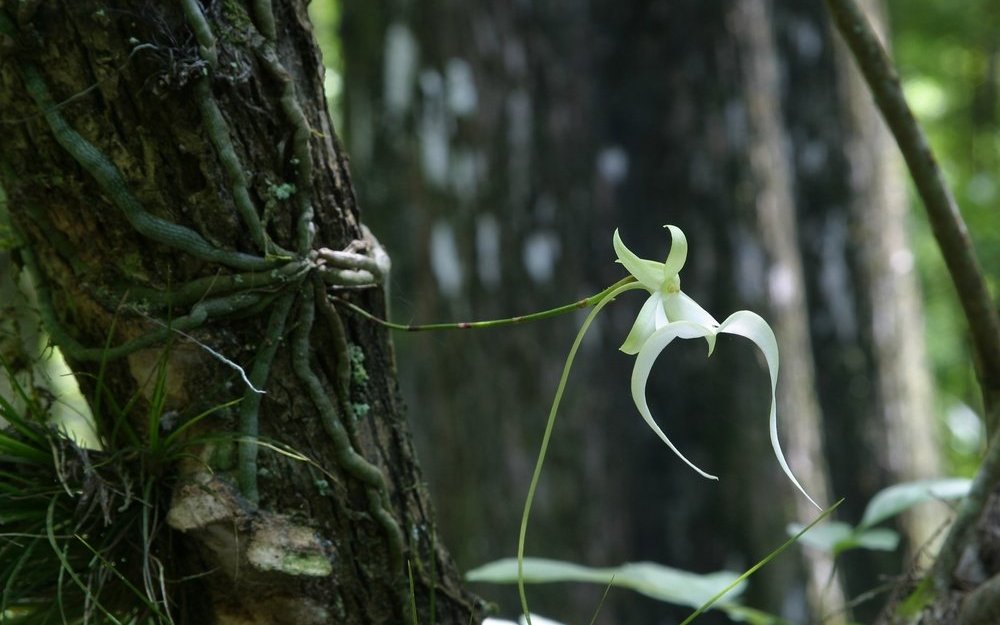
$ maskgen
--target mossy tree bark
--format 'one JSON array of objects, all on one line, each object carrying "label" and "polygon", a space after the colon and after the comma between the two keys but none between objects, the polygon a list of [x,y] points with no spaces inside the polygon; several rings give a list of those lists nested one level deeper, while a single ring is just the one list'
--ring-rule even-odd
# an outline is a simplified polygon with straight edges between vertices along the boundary
[{"label": "mossy tree bark", "polygon": [[[4,136],[0,149],[0,182],[9,195],[9,212],[23,244],[17,252],[50,305],[50,330],[93,397],[98,370],[104,369],[102,386],[122,404],[136,396],[133,429],[153,438],[143,419],[156,371],[166,367],[166,405],[158,426],[165,433],[205,410],[242,397],[240,405],[218,411],[190,432],[224,435],[210,443],[193,443],[163,477],[173,494],[165,531],[183,533],[178,552],[154,554],[166,563],[170,589],[177,623],[397,623],[409,621],[411,598],[425,623],[434,609],[438,623],[467,623],[476,610],[434,534],[434,523],[396,391],[392,348],[384,332],[338,311],[327,297],[330,290],[380,314],[384,299],[377,285],[383,266],[380,247],[361,225],[346,163],[325,109],[319,56],[301,0],[147,2],[0,2],[0,107]],[[256,394],[219,355],[241,366],[266,394]],[[348,254],[317,257],[318,249],[348,250]]]}]

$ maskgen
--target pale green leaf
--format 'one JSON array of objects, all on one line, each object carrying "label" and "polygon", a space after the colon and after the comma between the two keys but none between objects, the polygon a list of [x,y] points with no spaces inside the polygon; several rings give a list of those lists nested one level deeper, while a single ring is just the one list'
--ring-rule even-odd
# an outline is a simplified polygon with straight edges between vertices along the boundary
[{"label": "pale green leaf", "polygon": [[779,366],[779,357],[776,339],[772,330],[765,320],[751,311],[744,310],[733,313],[719,327],[718,332],[733,334],[745,337],[757,345],[763,354],[768,366],[771,384],[771,402],[769,418],[770,437],[773,449],[781,467],[791,481],[817,509],[822,509],[805,490],[796,479],[788,465],[780,446],[777,429],[775,392]]},{"label": "pale green leaf", "polygon": [[858,547],[870,550],[887,551],[894,551],[898,546],[900,539],[900,535],[896,532],[887,528],[871,528],[859,532],[853,535],[851,539],[854,544]]},{"label": "pale green leaf", "polygon": [[[531,618],[530,625],[563,625],[562,623],[536,614],[531,614]],[[520,615],[518,619],[518,625],[529,625],[529,622],[524,615]]]},{"label": "pale green leaf", "polygon": [[645,389],[653,364],[665,347],[676,338],[690,339],[706,337],[713,334],[715,330],[693,322],[677,321],[668,324],[651,335],[643,345],[637,356],[631,379],[631,391],[634,402],[641,415],[647,424],[676,455],[698,473],[707,478],[717,480],[716,476],[706,473],[691,462],[679,451],[660,428],[653,418],[648,406],[645,395]]},{"label": "pale green leaf", "polygon": [[[529,621],[523,615],[519,615],[518,621],[513,621],[491,617],[487,617],[482,621],[482,625],[527,625]],[[531,625],[564,625],[557,621],[532,613],[531,616]]]},{"label": "pale green leaf", "polygon": [[[855,530],[850,524],[838,521],[829,521],[814,528],[800,537],[799,543],[827,553],[833,553],[837,550],[837,546],[850,538]],[[805,525],[798,523],[792,523],[787,526],[786,531],[791,537],[804,530]]]},{"label": "pale green leaf", "polygon": [[[524,558],[524,578],[527,583],[583,582],[627,588],[662,601],[696,608],[740,577],[736,573],[725,571],[701,575],[649,562],[630,563],[610,568],[595,568],[567,562],[538,558]],[[513,557],[489,563],[468,572],[465,577],[469,582],[513,583],[517,582],[517,561]],[[739,595],[745,588],[745,584],[741,584],[732,591],[732,597]]]},{"label": "pale green leaf", "polygon": [[[802,544],[835,556],[852,549],[865,549],[879,551],[894,551],[897,547],[901,537],[895,531],[885,528],[863,529],[853,527],[849,524],[837,521],[831,521],[815,528],[800,538]],[[786,531],[790,535],[794,535],[804,527],[801,523],[789,524]]]},{"label": "pale green leaf", "polygon": [[866,508],[859,527],[869,527],[898,514],[915,505],[929,500],[950,500],[965,497],[971,485],[971,480],[962,478],[946,478],[942,479],[924,480],[893,485],[881,491],[873,497]]}]

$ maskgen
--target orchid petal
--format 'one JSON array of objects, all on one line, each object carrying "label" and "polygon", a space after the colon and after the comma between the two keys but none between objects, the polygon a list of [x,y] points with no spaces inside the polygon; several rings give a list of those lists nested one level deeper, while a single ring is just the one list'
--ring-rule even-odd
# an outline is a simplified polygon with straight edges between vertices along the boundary
[{"label": "orchid petal", "polygon": [[[717,328],[720,324],[715,318],[696,302],[681,291],[679,292],[666,294],[663,299],[663,306],[669,321],[686,321],[710,328]],[[716,336],[714,332],[706,337],[708,345],[708,354],[710,357],[714,350]]]},{"label": "orchid petal", "polygon": [[645,396],[646,385],[653,365],[656,359],[666,346],[676,338],[688,339],[706,337],[715,333],[715,329],[688,321],[678,321],[669,324],[658,330],[649,337],[643,345],[637,356],[631,379],[631,390],[633,399],[637,408],[647,424],[681,460],[701,475],[707,478],[717,480],[716,476],[706,473],[691,462],[677,449],[656,423],[651,414]]},{"label": "orchid petal", "polygon": [[613,237],[613,245],[620,263],[646,288],[652,292],[659,290],[664,280],[664,264],[640,258],[628,249],[622,241],[616,228]]},{"label": "orchid petal", "polygon": [[779,366],[779,355],[775,336],[772,330],[765,320],[751,311],[744,310],[733,313],[718,328],[719,332],[738,335],[748,339],[756,344],[763,354],[768,365],[771,383],[771,403],[769,419],[770,436],[773,449],[779,463],[785,474],[791,481],[816,508],[822,509],[809,495],[794,476],[787,462],[781,449],[777,431],[775,391]]},{"label": "orchid petal", "polygon": [[671,225],[663,226],[668,229],[671,235],[671,246],[666,260],[663,265],[664,276],[671,276],[677,274],[686,262],[688,247],[686,237],[679,227]]},{"label": "orchid petal", "polygon": [[660,327],[667,323],[663,311],[662,298],[658,292],[654,292],[646,301],[642,307],[635,322],[620,349],[624,353],[632,355],[637,354],[645,341]]}]

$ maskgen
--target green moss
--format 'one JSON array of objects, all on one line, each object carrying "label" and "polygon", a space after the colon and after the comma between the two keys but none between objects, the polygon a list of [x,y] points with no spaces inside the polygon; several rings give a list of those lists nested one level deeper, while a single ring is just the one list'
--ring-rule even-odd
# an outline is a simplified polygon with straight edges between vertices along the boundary
[{"label": "green moss", "polygon": [[287,182],[278,184],[267,181],[266,186],[266,190],[264,194],[264,211],[262,219],[262,224],[266,227],[277,213],[280,202],[288,199],[296,193],[297,189],[295,185]]},{"label": "green moss", "polygon": [[353,413],[356,420],[360,420],[365,418],[369,413],[371,408],[369,404],[365,403],[353,403],[352,406]]},{"label": "green moss", "polygon": [[269,185],[269,193],[277,200],[285,200],[294,195],[297,190],[295,185],[290,183],[276,184],[278,185],[273,184]]},{"label": "green moss", "polygon": [[326,576],[332,573],[332,565],[326,557],[318,554],[290,553],[285,553],[282,558],[281,570],[292,575],[317,576]]},{"label": "green moss", "polygon": [[134,278],[147,279],[148,275],[144,267],[142,258],[137,252],[129,252],[122,257],[120,266],[127,276]]},{"label": "green moss", "polygon": [[332,490],[328,481],[320,478],[315,480],[314,483],[320,495],[325,497],[332,494]]},{"label": "green moss", "polygon": [[364,366],[365,358],[363,350],[357,345],[351,343],[348,347],[348,354],[350,361],[352,382],[356,385],[361,386],[365,385],[369,381],[369,376]]},{"label": "green moss", "polygon": [[227,471],[231,469],[235,466],[235,456],[236,446],[234,442],[224,442],[216,445],[211,452],[209,464],[213,469],[221,471]]},{"label": "green moss", "polygon": [[222,11],[224,17],[232,26],[241,31],[248,31],[252,26],[252,22],[248,14],[242,4],[236,0],[224,0]]}]

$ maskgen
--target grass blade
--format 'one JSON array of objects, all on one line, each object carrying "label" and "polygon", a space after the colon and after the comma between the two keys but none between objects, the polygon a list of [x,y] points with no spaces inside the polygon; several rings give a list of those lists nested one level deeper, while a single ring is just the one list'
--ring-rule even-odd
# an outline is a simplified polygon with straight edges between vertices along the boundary
[{"label": "grass blade", "polygon": [[689,625],[692,621],[710,608],[734,588],[772,560],[794,543],[803,535],[826,518],[840,506],[845,499],[841,499],[824,511],[814,520],[800,531],[745,572],[728,586],[712,597],[679,625]]}]

